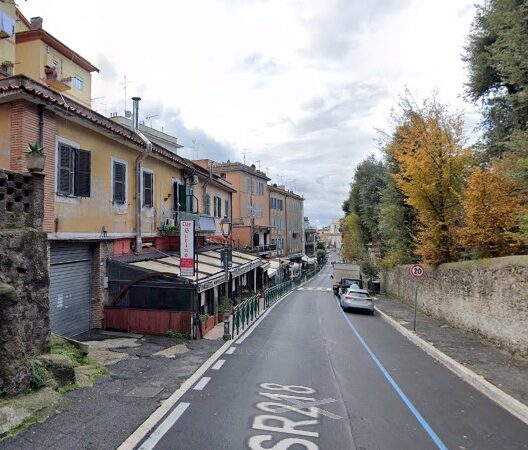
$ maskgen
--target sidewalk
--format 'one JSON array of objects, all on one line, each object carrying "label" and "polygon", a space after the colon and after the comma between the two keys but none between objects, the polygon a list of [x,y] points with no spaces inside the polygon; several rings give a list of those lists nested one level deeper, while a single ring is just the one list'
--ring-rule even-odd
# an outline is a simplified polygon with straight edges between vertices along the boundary
[{"label": "sidewalk", "polygon": [[58,412],[45,423],[34,425],[13,438],[0,441],[0,449],[29,449],[33,450],[50,449],[58,450],[81,449],[107,449],[116,448],[141,424],[188,378],[224,343],[221,338],[213,339],[189,340],[177,339],[161,336],[145,336],[120,333],[108,333],[92,332],[84,334],[82,340],[91,342],[89,356],[106,365],[111,375],[97,378],[93,387],[75,390],[64,395],[70,406]]},{"label": "sidewalk", "polygon": [[[513,356],[509,353],[498,348],[477,336],[452,327],[445,323],[418,312],[417,316],[416,333],[421,338],[466,367],[481,376],[494,385],[517,400],[528,406],[528,360]],[[405,304],[386,296],[378,295],[376,305],[380,310],[396,320],[400,324],[412,332],[413,320],[413,309]]]}]

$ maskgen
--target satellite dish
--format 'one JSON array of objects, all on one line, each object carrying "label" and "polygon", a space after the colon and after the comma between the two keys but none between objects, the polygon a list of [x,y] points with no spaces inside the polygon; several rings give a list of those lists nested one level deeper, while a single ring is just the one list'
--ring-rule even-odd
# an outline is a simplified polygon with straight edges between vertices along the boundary
[{"label": "satellite dish", "polygon": [[125,113],[125,117],[127,118],[131,118],[132,116],[132,112],[128,110],[126,110]]}]

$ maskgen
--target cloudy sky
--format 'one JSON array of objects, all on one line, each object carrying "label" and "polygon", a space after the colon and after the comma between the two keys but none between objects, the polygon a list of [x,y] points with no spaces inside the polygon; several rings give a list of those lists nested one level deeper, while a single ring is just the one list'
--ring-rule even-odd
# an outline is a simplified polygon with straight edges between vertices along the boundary
[{"label": "cloudy sky", "polygon": [[474,0],[191,0],[91,0],[82,8],[70,0],[20,0],[21,11],[28,17],[40,15],[44,18],[44,28],[99,67],[102,71],[94,76],[93,108],[103,113],[117,112],[122,114],[125,108],[124,75],[127,79],[127,98],[138,95],[143,98],[140,108],[146,124],[174,135],[186,146],[181,155],[192,158],[195,144],[200,158],[242,161],[245,148],[247,163],[255,163],[279,184],[285,184],[305,196],[305,212],[315,224],[322,225],[342,215],[341,208],[357,163],[376,150],[376,129],[387,129],[390,111],[406,87],[420,100],[436,90],[440,99],[466,114],[469,134],[478,120],[477,112],[461,98],[467,74],[460,56],[475,12]]}]

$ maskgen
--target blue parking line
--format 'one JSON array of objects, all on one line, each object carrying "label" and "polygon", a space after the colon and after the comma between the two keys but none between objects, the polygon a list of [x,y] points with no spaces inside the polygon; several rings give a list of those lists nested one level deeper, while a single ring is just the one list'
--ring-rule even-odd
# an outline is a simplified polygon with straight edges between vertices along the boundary
[{"label": "blue parking line", "polygon": [[[366,343],[363,338],[348,317],[344,311],[340,309],[347,322],[364,348],[380,370],[389,383],[426,432],[440,450],[448,450],[447,446],[442,441],[423,417],[389,373],[377,357]],[[336,302],[340,308],[339,303],[336,298]]]}]

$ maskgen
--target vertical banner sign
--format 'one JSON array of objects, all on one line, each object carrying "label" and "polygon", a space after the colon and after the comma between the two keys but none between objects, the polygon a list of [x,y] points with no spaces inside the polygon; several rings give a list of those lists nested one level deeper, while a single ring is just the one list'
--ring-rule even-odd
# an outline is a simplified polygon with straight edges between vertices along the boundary
[{"label": "vertical banner sign", "polygon": [[186,277],[194,277],[195,273],[194,242],[194,221],[180,221],[180,275]]}]

